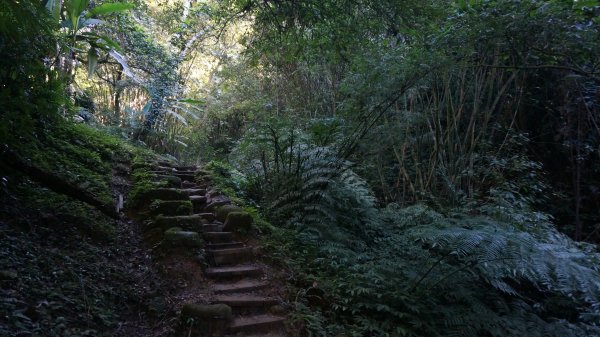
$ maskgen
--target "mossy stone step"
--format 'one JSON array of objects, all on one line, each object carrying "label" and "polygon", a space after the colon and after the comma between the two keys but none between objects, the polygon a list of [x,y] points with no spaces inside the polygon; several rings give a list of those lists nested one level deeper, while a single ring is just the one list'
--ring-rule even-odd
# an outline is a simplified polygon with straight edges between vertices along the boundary
[{"label": "mossy stone step", "polygon": [[168,230],[164,232],[164,241],[168,246],[173,247],[182,247],[199,248],[203,246],[203,240],[197,232],[188,231],[184,231],[180,228],[175,227]]},{"label": "mossy stone step", "polygon": [[[205,224],[201,226],[203,232],[219,232],[223,230],[223,225],[215,224]],[[204,221],[206,221],[205,219]]]},{"label": "mossy stone step", "polygon": [[152,216],[156,216],[161,214],[165,216],[170,216],[191,215],[192,211],[192,203],[188,200],[170,200],[166,201],[162,200],[154,200],[150,205],[149,209]]},{"label": "mossy stone step", "polygon": [[198,188],[183,188],[179,190],[183,193],[184,193],[189,196],[195,195],[200,196],[205,196],[206,194],[206,189]]},{"label": "mossy stone step", "polygon": [[242,242],[234,241],[230,241],[232,242],[218,243],[207,243],[206,246],[207,249],[219,249],[236,248],[240,248],[245,246]]},{"label": "mossy stone step", "polygon": [[172,166],[168,165],[170,166],[158,166],[157,169],[165,170],[180,171],[191,171],[196,172],[198,169],[198,167],[194,166]]},{"label": "mossy stone step", "polygon": [[182,179],[178,177],[171,175],[156,175],[152,177],[155,182],[164,182],[167,188],[168,187],[172,187],[177,188],[181,187],[182,181]]},{"label": "mossy stone step", "polygon": [[255,265],[240,265],[236,266],[220,267],[207,268],[205,272],[205,276],[212,278],[225,279],[229,279],[247,277],[252,277],[259,276],[263,273],[261,268]]},{"label": "mossy stone step", "polygon": [[194,215],[196,215],[201,217],[205,219],[209,222],[211,222],[215,220],[215,218],[214,213],[198,213]]},{"label": "mossy stone step", "polygon": [[199,187],[197,183],[188,181],[183,181],[181,187],[184,188],[197,188]]},{"label": "mossy stone step", "polygon": [[205,232],[203,235],[205,239],[211,243],[224,243],[233,241],[233,237],[231,232]]},{"label": "mossy stone step", "polygon": [[148,202],[155,199],[162,200],[189,200],[189,195],[180,190],[172,188],[153,188],[140,193],[139,199],[144,202]]},{"label": "mossy stone step", "polygon": [[205,196],[195,195],[191,195],[193,196],[189,196],[189,200],[191,201],[193,206],[194,212],[198,212],[202,211],[203,208],[206,203],[207,199]]},{"label": "mossy stone step", "polygon": [[283,329],[285,318],[283,317],[265,314],[255,315],[242,316],[234,317],[233,321],[232,321],[228,331],[231,333],[244,333],[246,334],[260,332],[264,332],[270,330],[279,329]]},{"label": "mossy stone step", "polygon": [[258,290],[263,289],[268,286],[269,282],[252,279],[245,279],[237,282],[231,283],[221,283],[213,285],[213,291],[218,294],[226,294],[246,292],[254,291]]},{"label": "mossy stone step", "polygon": [[253,251],[251,247],[244,247],[240,248],[233,248],[213,250],[208,250],[207,252],[210,256],[210,261],[216,265],[226,265],[237,264],[247,262],[254,257]]},{"label": "mossy stone step", "polygon": [[173,227],[179,227],[185,230],[202,231],[205,223],[208,221],[199,216],[195,215],[169,216],[158,215],[154,220],[152,224],[152,228],[160,228],[164,230]]},{"label": "mossy stone step", "polygon": [[233,308],[249,308],[268,307],[277,304],[278,300],[274,298],[259,295],[243,294],[231,294],[229,295],[217,295],[214,299],[214,303],[225,304]]}]

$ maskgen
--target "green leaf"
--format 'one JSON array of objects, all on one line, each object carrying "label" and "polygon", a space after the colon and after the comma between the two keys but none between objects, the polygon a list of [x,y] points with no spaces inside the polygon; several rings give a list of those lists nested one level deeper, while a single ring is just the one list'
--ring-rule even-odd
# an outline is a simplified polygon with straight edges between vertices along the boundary
[{"label": "green leaf", "polygon": [[86,15],[87,18],[91,17],[95,15],[102,15],[117,12],[129,10],[135,8],[135,4],[127,3],[105,3],[90,10]]},{"label": "green leaf", "polygon": [[85,9],[89,4],[89,0],[70,0],[65,3],[65,7],[69,16],[70,22],[71,20],[73,30],[78,30],[79,20],[81,15]]},{"label": "green leaf", "polygon": [[192,104],[205,104],[205,101],[200,100],[188,99],[179,99],[176,101],[180,102]]},{"label": "green leaf", "polygon": [[592,8],[600,5],[600,1],[596,0],[582,0],[578,1],[575,1],[573,5],[576,8],[580,8],[587,7]]},{"label": "green leaf", "polygon": [[99,54],[96,48],[91,47],[88,51],[88,62],[87,66],[88,72],[88,78],[92,77],[97,67]]},{"label": "green leaf", "polygon": [[60,9],[61,11],[60,1],[58,0],[48,0],[46,4],[46,7],[53,17],[57,20],[61,19],[60,18]]}]

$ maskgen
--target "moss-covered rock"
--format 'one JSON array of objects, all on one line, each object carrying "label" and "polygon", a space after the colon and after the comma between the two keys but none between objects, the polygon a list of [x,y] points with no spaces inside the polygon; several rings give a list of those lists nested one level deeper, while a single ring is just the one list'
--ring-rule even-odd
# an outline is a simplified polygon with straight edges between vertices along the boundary
[{"label": "moss-covered rock", "polygon": [[154,200],[150,205],[150,213],[153,217],[161,214],[167,216],[191,215],[193,208],[192,203],[188,200],[167,200],[169,201],[161,200]]},{"label": "moss-covered rock", "polygon": [[246,232],[250,230],[252,225],[253,219],[249,213],[245,212],[240,212],[234,211],[236,212],[230,212],[227,216],[224,225],[224,231],[237,232]]},{"label": "moss-covered rock", "polygon": [[199,215],[179,216],[168,216],[158,215],[151,225],[152,228],[159,228],[163,230],[174,227],[179,227],[185,230],[197,231],[201,230],[203,224],[208,223],[208,221],[203,217]]},{"label": "moss-covered rock", "polygon": [[164,241],[166,245],[173,247],[185,247],[198,248],[203,246],[203,241],[200,235],[196,232],[188,231],[183,231],[181,228],[175,227],[165,231],[164,236]]},{"label": "moss-covered rock", "polygon": [[215,216],[218,221],[223,222],[227,219],[228,214],[232,212],[241,212],[244,210],[243,209],[239,207],[234,205],[227,204],[225,205],[221,205],[217,207],[216,208],[216,212]]}]

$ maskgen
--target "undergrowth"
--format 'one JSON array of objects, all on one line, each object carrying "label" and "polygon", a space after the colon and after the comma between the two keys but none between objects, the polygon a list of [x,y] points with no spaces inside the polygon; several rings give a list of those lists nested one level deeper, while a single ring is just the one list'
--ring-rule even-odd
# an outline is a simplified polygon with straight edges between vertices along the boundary
[{"label": "undergrowth", "polygon": [[115,244],[116,224],[91,207],[45,189],[34,183],[23,181],[19,186],[2,196],[2,206],[0,212],[0,261],[1,270],[0,287],[2,302],[0,306],[0,336],[109,336],[128,306],[136,302],[136,287],[127,268],[127,250]]},{"label": "undergrowth", "polygon": [[[532,210],[520,196],[509,191],[492,191],[486,201],[468,203],[461,207],[437,211],[425,205],[402,207],[392,204],[382,209],[376,208],[367,186],[348,169],[346,173],[328,179],[328,187],[311,190],[316,185],[308,183],[301,185],[300,197],[291,198],[283,205],[293,221],[271,224],[259,214],[260,207],[250,208],[268,235],[263,237],[262,244],[273,262],[289,272],[288,284],[293,295],[290,299],[292,328],[300,336],[600,336],[600,277],[597,266],[600,256],[591,246],[576,243],[554,229],[549,216]],[[231,183],[228,179],[235,173],[238,182],[245,182],[244,175],[225,164],[213,164],[213,180],[228,193],[235,193],[248,185]],[[321,193],[322,208],[333,216],[306,217],[302,214],[315,209],[301,196],[310,191]],[[278,214],[275,207],[268,214]]]}]

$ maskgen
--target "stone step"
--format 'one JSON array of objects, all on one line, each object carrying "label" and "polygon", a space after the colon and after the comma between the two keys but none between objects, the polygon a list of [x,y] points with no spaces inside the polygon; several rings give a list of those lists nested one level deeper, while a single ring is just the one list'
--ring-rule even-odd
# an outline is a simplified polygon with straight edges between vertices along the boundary
[{"label": "stone step", "polygon": [[210,257],[209,261],[216,265],[224,265],[239,264],[248,261],[253,258],[253,252],[251,247],[244,247],[240,248],[232,248],[226,249],[208,250],[207,252]]},{"label": "stone step", "polygon": [[262,289],[268,286],[269,282],[252,279],[245,279],[234,283],[223,283],[215,284],[213,287],[214,292],[218,294],[227,294],[243,292],[248,292]]},{"label": "stone step", "polygon": [[195,179],[195,175],[196,174],[192,173],[173,172],[171,174],[183,180],[190,181],[194,181]]},{"label": "stone step", "polygon": [[236,265],[238,266],[215,267],[206,269],[205,274],[208,278],[229,279],[245,277],[253,277],[262,275],[263,272],[261,268],[255,265]]},{"label": "stone step", "polygon": [[244,246],[243,242],[233,241],[232,242],[220,243],[210,243],[206,244],[206,248],[209,249],[219,249],[236,248],[240,248]]},{"label": "stone step", "polygon": [[262,331],[266,331],[277,328],[283,329],[284,317],[269,315],[261,314],[263,315],[239,316],[234,318],[228,330],[232,333],[253,333]]},{"label": "stone step", "polygon": [[190,196],[189,197],[190,202],[191,200],[193,206],[194,212],[199,212],[203,210],[204,206],[206,203],[207,198],[204,196],[196,195],[192,195]]},{"label": "stone step", "polygon": [[187,188],[185,189],[192,188],[200,188],[198,184],[194,182],[187,181],[183,181],[181,187],[183,188]]},{"label": "stone step", "polygon": [[227,295],[217,295],[213,301],[213,303],[220,304],[225,304],[233,308],[248,308],[267,307],[272,306],[278,303],[277,299],[270,297],[263,296],[259,295],[245,294],[231,294]]},{"label": "stone step", "polygon": [[205,232],[221,232],[223,229],[223,225],[215,224],[206,224],[202,226],[202,231]]},{"label": "stone step", "polygon": [[233,241],[233,239],[232,232],[206,232],[203,234],[205,239],[211,243],[225,243]]},{"label": "stone step", "polygon": [[191,171],[195,172],[199,169],[198,168],[197,166],[175,166],[171,168],[174,169],[177,171]]},{"label": "stone step", "polygon": [[193,215],[199,216],[205,219],[209,222],[211,222],[215,220],[215,216],[214,213],[196,213]]},{"label": "stone step", "polygon": [[206,189],[196,188],[184,188],[180,189],[181,192],[189,196],[205,196],[206,192]]},{"label": "stone step", "polygon": [[179,227],[186,230],[198,231],[202,231],[206,220],[199,216],[195,215],[182,216],[160,216],[156,217],[150,226],[152,228],[160,228],[164,230],[173,227]]}]

